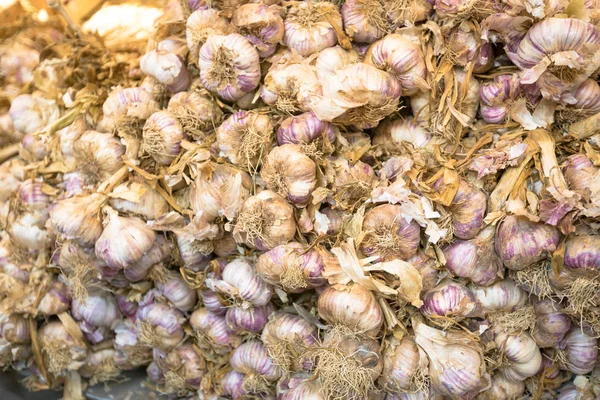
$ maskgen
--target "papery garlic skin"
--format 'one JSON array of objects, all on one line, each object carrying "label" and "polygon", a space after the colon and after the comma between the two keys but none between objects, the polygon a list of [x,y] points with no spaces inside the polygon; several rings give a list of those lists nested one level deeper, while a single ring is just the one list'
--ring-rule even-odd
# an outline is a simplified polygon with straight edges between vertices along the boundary
[{"label": "papery garlic skin", "polygon": [[244,391],[253,392],[252,381],[258,378],[263,379],[268,382],[273,382],[280,378],[281,374],[279,370],[269,357],[265,347],[259,340],[251,340],[240,345],[232,354],[230,359],[230,363],[233,370],[244,374],[244,383],[243,385]]},{"label": "papery garlic skin", "polygon": [[98,193],[94,193],[88,196],[76,197],[62,200],[52,205],[49,209],[50,221],[53,228],[62,235],[64,239],[77,241],[81,246],[92,246],[100,236],[103,230],[101,214],[101,209],[104,203],[107,199],[105,195]]},{"label": "papery garlic skin", "polygon": [[534,307],[536,315],[536,321],[532,336],[540,348],[549,347],[557,347],[560,342],[571,327],[571,322],[567,315],[560,312],[562,308],[560,304],[550,299],[534,301]]},{"label": "papery garlic skin", "polygon": [[517,310],[529,302],[529,294],[515,284],[515,282],[509,279],[505,279],[487,287],[473,286],[471,288],[472,292],[484,313],[495,312],[504,312]]},{"label": "papery garlic skin", "polygon": [[140,60],[140,67],[144,73],[151,76],[164,85],[173,93],[184,91],[190,85],[190,76],[182,59],[177,54],[164,50],[159,49],[147,52]]},{"label": "papery garlic skin", "polygon": [[177,118],[185,134],[197,139],[202,138],[206,132],[211,131],[217,127],[222,119],[223,113],[216,103],[205,94],[191,91],[187,92],[180,92],[172,96],[168,104],[168,111]]},{"label": "papery garlic skin", "polygon": [[443,250],[446,260],[446,267],[449,271],[458,276],[467,278],[478,285],[485,286],[489,285],[503,277],[504,271],[504,267],[502,261],[496,253],[494,249],[494,239],[495,227],[485,227],[474,239],[468,240],[457,240],[448,246]]},{"label": "papery garlic skin", "polygon": [[252,45],[242,36],[238,34],[231,34],[226,36],[214,35],[209,37],[201,49],[198,63],[200,68],[200,78],[205,88],[227,101],[235,101],[258,87],[261,77],[259,59],[259,55]]},{"label": "papery garlic skin", "polygon": [[159,281],[155,282],[155,286],[163,296],[167,299],[178,309],[183,312],[191,311],[196,305],[197,299],[196,291],[191,288],[179,274],[170,274],[166,281]]},{"label": "papery garlic skin", "polygon": [[406,260],[416,254],[418,248],[420,243],[420,226],[414,221],[408,222],[402,215],[402,208],[398,205],[385,204],[374,207],[366,213],[363,222],[363,231],[367,233],[360,245],[361,250],[365,255],[372,256],[379,256],[381,260],[388,261],[398,258]]},{"label": "papery garlic skin", "polygon": [[357,284],[350,285],[336,284],[325,289],[320,295],[318,301],[318,308],[319,314],[324,320],[333,325],[341,325],[363,334],[370,336],[376,336],[380,330],[383,322],[383,312],[376,299],[370,291]]},{"label": "papery garlic skin", "polygon": [[238,334],[242,335],[250,333],[261,333],[268,321],[268,317],[276,310],[272,303],[269,303],[264,306],[250,306],[252,307],[237,306],[229,307],[226,312],[225,319],[228,329]]},{"label": "papery garlic skin", "polygon": [[337,38],[336,32],[331,22],[335,23],[338,27],[342,27],[342,19],[335,5],[328,3],[301,2],[293,5],[289,10],[284,22],[285,30],[283,40],[283,44],[287,47],[297,51],[301,56],[305,57],[331,46],[335,45]]},{"label": "papery garlic skin", "polygon": [[506,52],[512,61],[525,72],[521,79],[523,83],[537,83],[544,97],[556,101],[564,100],[568,103],[573,103],[573,98],[567,92],[585,81],[600,65],[600,59],[594,56],[600,46],[600,34],[597,28],[593,25],[574,18],[548,18],[534,25],[520,42],[514,51]]},{"label": "papery garlic skin", "polygon": [[241,344],[242,338],[230,330],[227,326],[225,321],[225,317],[214,314],[205,308],[198,308],[190,315],[190,325],[193,330],[202,340],[207,339],[214,350],[220,354],[227,354],[237,347]]},{"label": "papery garlic skin", "polygon": [[[312,110],[310,103],[313,96],[319,96],[323,95],[323,84],[319,79],[316,67],[303,63],[299,64],[273,64],[266,76],[260,94],[262,100],[268,105],[272,105],[280,111],[290,114],[301,112],[307,112]],[[300,3],[303,4],[314,4],[312,3]]]},{"label": "papery garlic skin", "polygon": [[462,179],[459,184],[458,190],[450,206],[452,213],[452,223],[455,236],[461,239],[470,239],[476,236],[483,226],[483,222],[487,209],[487,196],[483,191],[471,185]]},{"label": "papery garlic skin", "polygon": [[421,148],[426,146],[432,138],[430,133],[412,118],[404,119],[385,120],[380,123],[375,130],[376,134],[373,139],[373,144],[388,148],[391,144],[395,149],[403,142],[411,143],[416,148]]},{"label": "papery garlic skin", "polygon": [[[166,200],[159,192],[140,177],[136,177],[127,183],[121,184],[114,189],[108,202],[110,206],[121,213],[138,215],[143,217],[148,220],[155,220],[160,217],[169,212],[170,207]],[[119,193],[123,192],[127,195],[130,190],[138,190],[142,192],[138,199],[127,200],[126,198],[121,197]]]},{"label": "papery garlic skin", "polygon": [[600,235],[586,235],[584,236],[575,236],[568,239],[567,238],[564,256],[564,266],[574,271],[587,272],[600,278],[600,254],[598,254],[597,249],[600,248]]},{"label": "papery garlic skin", "polygon": [[[295,371],[311,369],[313,365],[309,357],[297,357],[296,354],[300,355],[306,352],[306,350],[316,343],[318,336],[318,330],[313,324],[302,317],[281,312],[277,312],[270,315],[269,319],[262,332],[261,339],[267,349],[268,353],[277,365],[285,370],[290,370]],[[291,357],[291,362],[288,363]]]},{"label": "papery garlic skin", "polygon": [[478,306],[474,296],[470,290],[465,286],[452,280],[446,279],[441,282],[423,296],[423,305],[419,310],[436,324],[436,318],[440,318],[440,324],[446,322],[445,318],[449,318],[453,321],[459,321],[470,316],[476,312]]},{"label": "papery garlic skin", "polygon": [[268,190],[264,190],[256,195],[248,198],[242,207],[233,231],[233,235],[237,243],[244,243],[253,248],[264,251],[269,250],[279,245],[284,244],[292,240],[296,232],[296,226],[293,207],[286,202],[285,199],[276,193]]},{"label": "papery garlic skin", "polygon": [[270,6],[263,4],[244,4],[234,11],[232,17],[232,23],[245,38],[255,46],[260,57],[264,58],[268,57],[274,53],[278,44],[283,38],[285,29],[283,20],[280,15],[281,9],[277,6]]},{"label": "papery garlic skin", "polygon": [[383,370],[378,382],[387,392],[395,392],[413,389],[414,377],[419,371],[421,357],[417,346],[413,338],[406,336],[400,340],[393,336],[389,336],[386,340],[386,347],[383,352]]},{"label": "papery garlic skin", "polygon": [[247,259],[240,258],[228,263],[222,273],[222,280],[207,278],[206,283],[209,289],[226,294],[237,300],[256,306],[264,306],[269,302],[273,294],[273,290],[272,286],[266,283],[257,273],[255,267]]},{"label": "papery garlic skin", "polygon": [[268,188],[287,198],[291,202],[299,206],[306,205],[311,198],[311,194],[316,185],[316,165],[304,152],[300,146],[293,144],[285,144],[280,146],[274,147],[265,159],[261,169],[261,176]]},{"label": "papery garlic skin", "polygon": [[34,133],[40,130],[59,117],[59,108],[53,100],[46,99],[40,96],[26,94],[22,94],[14,98],[11,103],[9,112],[14,128],[25,134]]},{"label": "papery garlic skin", "polygon": [[589,201],[592,194],[591,190],[595,178],[600,168],[596,167],[586,155],[582,154],[574,154],[566,159],[563,166],[564,177],[570,189],[581,195],[584,200]]},{"label": "papery garlic skin", "polygon": [[75,159],[77,170],[82,172],[88,184],[89,183],[97,183],[108,179],[124,165],[122,159],[125,154],[125,148],[121,143],[119,139],[111,134],[92,131],[87,131],[73,144],[73,155]]},{"label": "papery garlic skin", "polygon": [[153,94],[140,87],[138,88],[126,88],[116,87],[109,95],[102,107],[103,113],[103,119],[98,125],[97,130],[105,132],[118,132],[121,136],[135,135],[139,134],[140,125],[139,122],[148,118],[152,113],[158,109],[158,105],[154,99]]},{"label": "papery garlic skin", "polygon": [[237,400],[243,398],[246,394],[243,388],[244,374],[233,370],[226,373],[221,380],[220,384],[222,387],[225,394],[232,397],[232,399]]},{"label": "papery garlic skin", "polygon": [[188,18],[186,24],[186,38],[188,47],[193,61],[197,61],[200,48],[207,40],[211,35],[225,35],[234,32],[234,27],[229,23],[228,19],[220,15],[218,11],[212,8],[194,11]]},{"label": "papery garlic skin", "polygon": [[453,62],[464,67],[474,63],[473,69],[473,73],[480,74],[484,73],[492,68],[494,61],[494,54],[492,46],[489,42],[484,42],[480,39],[476,37],[476,33],[471,30],[471,28],[462,23],[455,32],[449,37],[449,47],[448,51]]},{"label": "papery garlic skin", "polygon": [[495,239],[495,248],[497,252],[502,259],[505,266],[509,269],[519,271],[537,262],[542,260],[546,257],[546,253],[554,251],[557,247],[559,239],[559,234],[557,229],[547,224],[531,222],[526,217],[510,215],[506,217],[499,227]]},{"label": "papery garlic skin", "polygon": [[46,366],[51,373],[58,375],[67,371],[77,371],[85,362],[87,354],[87,349],[83,343],[77,343],[69,333],[60,321],[53,321],[47,323],[40,328],[38,332],[38,340],[40,341],[42,353],[46,362]]},{"label": "papery garlic skin", "polygon": [[232,163],[248,169],[257,164],[270,150],[273,131],[273,127],[271,119],[268,115],[245,111],[239,111],[225,120],[217,130],[217,145],[221,154],[229,159]]},{"label": "papery garlic skin", "polygon": [[372,45],[365,56],[365,62],[385,71],[398,79],[402,87],[402,96],[410,96],[422,89],[426,89],[427,85],[426,81],[427,71],[425,64],[424,56],[421,50],[418,38],[407,35],[399,34],[391,34],[386,36]]},{"label": "papery garlic skin", "polygon": [[274,285],[280,285],[286,292],[295,293],[299,293],[309,289],[321,286],[325,284],[326,280],[322,275],[324,267],[324,263],[318,251],[311,249],[307,249],[299,243],[295,242],[290,243],[278,246],[260,255],[257,261],[256,268],[257,272],[268,282]]},{"label": "papery garlic skin", "polygon": [[356,42],[363,43],[371,43],[385,35],[389,28],[387,23],[385,7],[379,1],[365,0],[349,0],[344,3],[341,8],[341,13],[343,20],[346,34]]},{"label": "papery garlic skin", "polygon": [[507,360],[508,365],[501,369],[501,373],[508,379],[512,381],[523,381],[537,373],[542,363],[542,356],[538,346],[528,333],[510,334],[502,332],[497,334],[494,340],[499,350]]},{"label": "papery garlic skin", "polygon": [[415,333],[415,340],[418,346],[426,353],[429,360],[429,370],[432,388],[438,393],[445,396],[458,397],[474,393],[486,386],[489,380],[489,376],[486,370],[482,350],[479,343],[474,342],[460,331],[448,333],[428,326],[421,322],[416,323],[412,322]]},{"label": "papery garlic skin", "polygon": [[25,344],[31,342],[31,334],[28,320],[22,315],[13,313],[5,317],[2,315],[2,322],[0,322],[0,330],[2,338],[13,344]]}]

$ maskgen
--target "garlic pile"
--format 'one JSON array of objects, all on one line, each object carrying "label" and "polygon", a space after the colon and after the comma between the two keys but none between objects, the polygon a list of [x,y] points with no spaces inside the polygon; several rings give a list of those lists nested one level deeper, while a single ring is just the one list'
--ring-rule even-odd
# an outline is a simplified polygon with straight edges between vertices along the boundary
[{"label": "garlic pile", "polygon": [[47,17],[2,39],[0,50],[0,250],[0,367],[24,372],[29,390],[65,390],[65,398],[83,398],[88,386],[120,380],[123,371],[145,368],[149,387],[172,398],[318,400],[480,399],[600,399],[600,84],[600,6],[596,2],[451,0],[348,0],[337,2],[170,0],[142,51],[138,42],[105,48],[101,37],[81,33],[60,3]]}]

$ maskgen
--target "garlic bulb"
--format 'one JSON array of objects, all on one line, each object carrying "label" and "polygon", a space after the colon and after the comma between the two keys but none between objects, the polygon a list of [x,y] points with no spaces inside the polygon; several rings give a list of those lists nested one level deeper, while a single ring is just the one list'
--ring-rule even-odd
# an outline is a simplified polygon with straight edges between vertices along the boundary
[{"label": "garlic bulb", "polygon": [[341,13],[344,25],[344,30],[353,41],[361,43],[371,43],[385,35],[389,28],[386,16],[386,11],[382,3],[378,0],[351,0],[344,2],[341,8]]},{"label": "garlic bulb", "polygon": [[23,94],[14,98],[11,102],[9,113],[13,125],[15,129],[25,134],[34,133],[41,130],[47,125],[55,120],[59,117],[59,109],[54,100],[46,99],[38,95]]},{"label": "garlic bulb", "polygon": [[154,283],[159,292],[178,309],[183,312],[191,311],[196,305],[197,299],[196,291],[191,288],[183,279],[180,274],[170,273],[165,281],[158,281]]},{"label": "garlic bulb", "polygon": [[509,279],[505,279],[487,287],[471,286],[472,292],[484,313],[490,312],[507,311],[514,311],[524,306],[529,301],[529,294],[517,286],[515,282]]},{"label": "garlic bulb", "polygon": [[563,353],[563,357],[559,358],[559,362],[563,368],[576,374],[583,375],[591,372],[594,368],[598,355],[598,339],[588,335],[582,331],[581,327],[576,326],[572,326],[559,345],[559,352]]},{"label": "garlic bulb", "polygon": [[465,286],[457,282],[447,279],[445,279],[432,289],[425,294],[423,298],[423,305],[420,310],[421,312],[435,323],[439,323],[440,326],[446,326],[450,323],[457,322],[475,314],[478,305],[472,292]]},{"label": "garlic bulb", "polygon": [[100,236],[103,230],[101,214],[101,209],[107,198],[104,194],[94,193],[88,196],[74,197],[62,200],[50,206],[49,212],[51,225],[65,240],[74,240],[82,246],[92,246]]},{"label": "garlic bulb", "polygon": [[87,298],[83,301],[79,301],[75,298],[71,305],[71,311],[74,318],[80,321],[80,325],[81,329],[90,343],[96,344],[106,339],[107,334],[105,331],[110,329],[114,323],[121,317],[115,297],[110,292],[100,289],[89,290]]},{"label": "garlic bulb", "polygon": [[[426,81],[427,71],[424,58],[418,38],[412,36],[400,34],[391,34],[386,36],[372,45],[365,56],[365,62],[385,71],[388,72],[400,82],[403,96],[410,96],[414,94],[419,90],[428,88]],[[367,0],[360,0],[366,3],[378,3],[377,1]]]},{"label": "garlic bulb", "polygon": [[73,144],[73,155],[75,159],[77,170],[83,174],[87,182],[93,184],[107,180],[123,166],[122,158],[125,154],[125,148],[121,143],[118,138],[110,134],[101,133],[94,131],[87,131]]},{"label": "garlic bulb", "polygon": [[82,377],[89,379],[90,385],[94,385],[98,383],[105,382],[113,380],[119,376],[121,372],[114,359],[116,352],[111,348],[89,352],[86,362],[78,371]]},{"label": "garlic bulb", "polygon": [[483,83],[480,88],[481,110],[480,112],[483,119],[487,122],[493,124],[502,124],[508,119],[512,103],[521,93],[519,82],[516,74],[503,74],[497,76],[491,81]]},{"label": "garlic bulb", "polygon": [[226,373],[221,380],[220,384],[223,389],[224,394],[229,396],[235,400],[242,399],[246,394],[246,393],[243,387],[244,381],[244,374],[233,370]]},{"label": "garlic bulb", "polygon": [[13,344],[25,344],[31,342],[31,334],[28,320],[22,315],[13,313],[4,318],[0,324],[0,331],[2,335],[2,338]]},{"label": "garlic bulb", "polygon": [[[71,303],[71,299],[68,287],[63,283],[55,279],[53,279],[46,290],[46,292],[39,303],[37,310],[42,316],[48,316],[57,315],[68,310]],[[35,301],[37,293],[32,300]],[[34,283],[30,278],[30,283]]]},{"label": "garlic bulb", "polygon": [[274,147],[265,159],[261,169],[261,176],[268,188],[276,192],[298,206],[302,206],[307,204],[311,198],[311,194],[316,185],[316,164],[305,154],[300,146],[293,144],[285,144],[280,146]]},{"label": "garlic bulb", "polygon": [[116,322],[114,326],[115,337],[114,342],[114,347],[116,351],[114,358],[115,362],[119,368],[126,370],[135,369],[146,365],[152,361],[152,349],[141,342],[138,331],[135,324],[135,318],[127,318]]},{"label": "garlic bulb", "polygon": [[534,329],[532,334],[533,338],[539,347],[556,347],[564,337],[571,327],[571,322],[567,315],[561,312],[562,307],[556,302],[551,299],[534,301],[534,307],[536,315],[536,320]]},{"label": "garlic bulb", "polygon": [[221,121],[223,113],[216,103],[206,94],[195,92],[179,92],[171,97],[168,104],[168,111],[177,118],[185,134],[197,139],[203,138],[207,132],[211,131],[217,127]]},{"label": "garlic bulb", "polygon": [[270,6],[263,4],[244,4],[234,11],[232,17],[232,23],[238,30],[249,42],[255,46],[260,57],[264,58],[268,57],[274,53],[279,42],[283,39],[284,33],[284,23],[280,13],[282,12],[280,7],[275,5]]},{"label": "garlic bulb", "polygon": [[247,199],[241,209],[233,231],[233,235],[237,243],[244,243],[248,246],[263,251],[269,250],[279,245],[284,244],[292,240],[296,232],[296,226],[293,207],[286,202],[285,199],[276,193],[268,190],[265,190]]},{"label": "garlic bulb", "polygon": [[421,368],[421,358],[419,350],[413,338],[406,336],[400,340],[393,336],[389,336],[386,340],[386,346],[383,351],[383,370],[378,382],[386,392],[412,391],[417,389],[425,383],[420,379],[425,379],[424,372]]},{"label": "garlic bulb", "polygon": [[299,293],[311,288],[319,287],[326,283],[326,279],[321,276],[324,268],[324,263],[318,251],[313,249],[307,249],[299,243],[295,242],[280,245],[260,255],[257,261],[256,267],[257,273],[261,276],[268,282],[274,285],[281,286],[286,292],[293,293]]},{"label": "garlic bulb", "polygon": [[548,18],[532,26],[515,49],[507,52],[512,61],[524,72],[521,78],[522,83],[537,83],[544,97],[554,101],[565,101],[572,104],[572,95],[567,92],[584,82],[600,65],[600,61],[592,56],[600,45],[600,34],[597,27],[578,19],[570,18]]},{"label": "garlic bulb", "polygon": [[138,215],[143,217],[148,220],[155,220],[169,212],[170,207],[166,200],[158,191],[139,176],[135,176],[133,179],[116,187],[110,195],[109,205],[114,209],[121,213]]},{"label": "garlic bulb", "polygon": [[[318,76],[316,67],[304,63],[298,64],[273,64],[266,76],[260,94],[262,100],[268,105],[272,105],[280,111],[290,114],[311,111],[312,107],[310,103],[313,96],[319,96],[323,94],[323,88]],[[310,2],[298,4],[321,4],[326,5],[329,3],[314,3]]]},{"label": "garlic bulb", "polygon": [[325,400],[326,398],[323,392],[323,388],[321,386],[317,381],[313,381],[309,379],[302,379],[300,383],[295,383],[293,387],[287,388],[282,395],[280,390],[278,390],[278,395],[281,396],[281,400]]},{"label": "garlic bulb", "polygon": [[165,85],[170,92],[175,93],[186,90],[190,83],[190,76],[186,67],[181,57],[174,53],[166,50],[157,49],[147,52],[140,60],[140,69],[146,74],[151,76],[161,83]]},{"label": "garlic bulb", "polygon": [[283,44],[287,47],[298,52],[301,56],[305,57],[336,44],[337,39],[336,28],[340,29],[342,26],[342,20],[336,6],[332,4],[324,2],[299,2],[291,6],[284,21],[285,31],[283,39]]},{"label": "garlic bulb", "polygon": [[384,148],[397,149],[402,142],[407,142],[411,144],[416,148],[421,148],[426,146],[432,138],[430,133],[420,124],[416,122],[412,117],[405,119],[395,119],[391,120],[387,119],[380,123],[375,130],[375,135],[373,138],[373,145],[381,146]]},{"label": "garlic bulb", "polygon": [[143,257],[154,245],[156,238],[156,234],[140,219],[136,217],[120,217],[117,212],[107,207],[105,211],[107,215],[104,224],[104,229],[101,235],[95,243],[96,256],[107,264],[108,267],[115,269],[121,269],[129,267],[133,265]]},{"label": "garlic bulb", "polygon": [[559,234],[555,227],[545,224],[532,222],[525,217],[511,215],[506,217],[499,227],[495,239],[495,249],[508,269],[519,271],[545,258],[547,252],[551,252],[555,250],[558,244],[559,238]]},{"label": "garlic bulb", "polygon": [[403,216],[402,211],[402,207],[398,205],[384,204],[373,208],[366,213],[363,222],[362,230],[366,233],[360,245],[360,249],[366,256],[377,256],[384,261],[389,261],[396,258],[400,258],[405,260],[411,257],[416,253],[420,243],[420,226],[414,221],[408,222]]},{"label": "garlic bulb", "polygon": [[87,353],[87,349],[84,343],[77,343],[60,321],[53,321],[45,324],[38,330],[38,338],[44,359],[49,372],[53,374],[58,375],[68,371],[75,371],[85,364]]},{"label": "garlic bulb", "polygon": [[574,104],[569,104],[567,110],[573,109],[577,114],[578,119],[582,117],[589,116],[600,112],[600,85],[593,79],[586,79],[582,84],[577,87],[572,96],[577,100]]},{"label": "garlic bulb", "polygon": [[194,11],[188,18],[186,24],[186,38],[192,61],[197,62],[200,48],[207,40],[210,36],[219,35],[225,35],[234,32],[234,27],[229,23],[228,19],[220,15],[219,11],[211,8]]},{"label": "garlic bulb", "polygon": [[199,290],[199,295],[205,308],[209,311],[217,315],[223,315],[226,313],[227,309],[226,305],[222,303],[222,302],[217,293],[211,290]]},{"label": "garlic bulb", "polygon": [[148,154],[160,165],[169,165],[178,155],[181,151],[181,142],[184,138],[184,133],[182,128],[177,119],[169,111],[158,111],[149,116],[145,123],[143,130],[141,149]]},{"label": "garlic bulb", "polygon": [[242,340],[241,337],[229,330],[225,321],[225,317],[214,314],[205,308],[198,308],[190,315],[190,325],[195,334],[200,347],[208,346],[219,354],[227,354],[240,345]]},{"label": "garlic bulb", "polygon": [[253,168],[270,149],[272,140],[273,130],[271,119],[268,115],[245,111],[239,111],[225,120],[217,130],[216,141],[218,147],[221,154],[229,159],[232,163],[249,169]]},{"label": "garlic bulb", "polygon": [[173,348],[182,341],[185,335],[183,328],[184,316],[180,311],[175,308],[165,304],[157,303],[151,303],[147,305],[141,305],[136,314],[136,324],[140,342],[151,347],[156,347],[167,351]]},{"label": "garlic bulb", "polygon": [[400,97],[402,93],[402,88],[399,82],[390,74],[365,63],[354,63],[339,69],[335,76],[329,77],[323,91],[323,96],[312,99],[310,107],[319,119],[353,126],[359,129],[366,129],[376,127],[380,120],[397,110]]},{"label": "garlic bulb", "polygon": [[269,303],[264,306],[250,306],[252,307],[237,306],[229,307],[225,316],[226,324],[229,330],[241,335],[254,333],[259,334],[263,329],[268,321],[268,317],[276,310],[272,303]]},{"label": "garlic bulb", "polygon": [[381,373],[383,368],[382,357],[380,353],[380,344],[372,338],[362,338],[354,336],[340,337],[334,332],[330,332],[325,335],[322,348],[318,348],[315,352],[316,364],[315,375],[319,377],[319,381],[327,398],[335,399],[366,398],[369,392],[375,388],[374,383]]},{"label": "garlic bulb", "polygon": [[589,201],[592,195],[591,188],[593,187],[593,183],[600,170],[600,168],[596,167],[586,155],[582,154],[574,154],[566,159],[563,166],[564,176],[567,183],[570,189],[581,195],[584,200]]},{"label": "garlic bulb", "polygon": [[480,394],[476,399],[484,400],[485,399],[509,399],[514,400],[521,399],[525,390],[525,383],[522,381],[515,381],[507,379],[502,373],[497,372],[492,375],[490,388]]},{"label": "garlic bulb", "polygon": [[[166,279],[165,273],[166,271],[162,264],[168,265],[171,255],[172,249],[170,244],[164,236],[159,236],[157,235],[154,243],[146,253],[144,254],[135,262],[126,266],[123,272],[128,281],[135,282],[142,280],[148,276],[153,280],[158,282]],[[116,285],[113,281],[112,285]]]},{"label": "garlic bulb", "polygon": [[417,344],[426,354],[429,360],[429,370],[432,388],[441,395],[454,397],[469,396],[476,393],[489,384],[489,375],[486,370],[482,349],[479,344],[460,331],[445,332],[428,326],[417,318],[413,322],[413,328],[415,332],[415,340]]},{"label": "garlic bulb", "polygon": [[98,125],[98,130],[106,132],[117,132],[122,136],[138,136],[142,127],[142,122],[158,109],[158,105],[154,99],[153,94],[140,87],[138,88],[124,88],[116,87],[109,95],[103,105],[103,119]]},{"label": "garlic bulb", "polygon": [[264,345],[259,340],[251,340],[240,345],[232,354],[230,360],[230,364],[234,371],[244,374],[243,381],[243,390],[248,393],[260,394],[267,390],[269,385],[280,377],[280,371],[270,358]]},{"label": "garlic bulb", "polygon": [[198,390],[202,379],[207,372],[207,367],[205,359],[199,354],[191,343],[182,343],[166,354],[161,351],[156,351],[154,355],[154,360],[157,366],[164,375],[165,390],[169,393],[173,393],[180,397],[186,396]]},{"label": "garlic bulb", "polygon": [[600,235],[587,235],[583,236],[576,236],[567,238],[564,255],[564,266],[574,271],[587,272],[596,277],[600,277],[600,256],[595,249],[598,249],[600,245]]},{"label": "garlic bulb", "polygon": [[494,240],[495,228],[491,226],[485,228],[474,238],[470,240],[457,240],[448,246],[443,250],[446,261],[446,267],[452,274],[469,279],[477,285],[484,286],[490,285],[504,275],[504,267],[502,261],[496,253],[494,249]]},{"label": "garlic bulb", "polygon": [[312,148],[306,145],[317,142],[317,147],[323,144],[318,142],[327,142],[330,144],[335,143],[337,128],[328,122],[319,120],[314,113],[310,112],[287,118],[281,123],[277,131],[277,140],[279,145],[290,144],[296,144],[302,146],[304,151],[309,155]]},{"label": "garlic bulb", "polygon": [[11,202],[10,209],[7,220],[7,231],[16,246],[30,251],[41,250],[45,248],[49,245],[51,238],[50,232],[45,229],[45,224],[49,217],[47,207],[50,202],[50,198],[44,191],[45,186],[42,182],[31,180],[25,180],[19,186],[15,201]]},{"label": "garlic bulb", "polygon": [[244,37],[238,34],[231,34],[226,36],[214,35],[210,36],[201,48],[199,57],[200,77],[205,88],[227,101],[235,101],[258,87],[261,78],[259,56],[256,50]]},{"label": "garlic bulb", "polygon": [[272,287],[263,280],[257,273],[253,265],[247,259],[239,258],[229,263],[223,271],[221,280],[210,278],[206,278],[206,284],[211,290],[223,293],[229,296],[236,301],[247,304],[246,308],[249,306],[265,306],[270,300],[273,293]]},{"label": "garlic bulb", "polygon": [[448,53],[452,61],[457,65],[465,67],[473,63],[473,73],[480,74],[484,73],[492,68],[494,61],[494,54],[492,46],[489,42],[483,42],[478,38],[476,34],[468,24],[463,23],[459,25],[457,29],[450,35]]},{"label": "garlic bulb", "polygon": [[262,332],[261,339],[274,363],[284,371],[293,371],[308,370],[312,368],[312,363],[309,358],[301,355],[306,353],[306,349],[311,347],[316,343],[318,335],[317,329],[313,324],[302,317],[281,312],[277,312],[270,315],[269,319]]},{"label": "garlic bulb", "polygon": [[487,197],[485,193],[471,185],[464,180],[460,180],[458,190],[450,205],[450,209],[452,213],[452,224],[454,235],[461,239],[470,239],[476,236],[483,226],[483,221],[487,208]]},{"label": "garlic bulb", "polygon": [[383,321],[383,312],[374,295],[367,289],[357,284],[350,285],[336,284],[325,289],[320,295],[318,301],[318,309],[320,317],[332,325],[340,325],[359,333],[374,337],[380,331]]},{"label": "garlic bulb", "polygon": [[498,349],[506,360],[506,365],[501,368],[501,372],[509,381],[524,381],[525,379],[535,375],[538,371],[542,362],[542,356],[538,346],[528,333],[510,334],[501,332],[495,335],[494,341],[498,347]]}]

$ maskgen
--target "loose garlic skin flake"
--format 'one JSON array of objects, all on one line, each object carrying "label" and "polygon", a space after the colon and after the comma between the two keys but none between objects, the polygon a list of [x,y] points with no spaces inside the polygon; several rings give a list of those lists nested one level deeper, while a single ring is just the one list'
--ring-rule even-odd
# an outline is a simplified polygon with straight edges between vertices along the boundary
[{"label": "loose garlic skin flake", "polygon": [[238,34],[231,34],[226,36],[216,35],[210,36],[200,50],[199,63],[201,81],[205,88],[227,101],[235,101],[257,88],[261,77],[259,56],[255,48],[242,36]]}]

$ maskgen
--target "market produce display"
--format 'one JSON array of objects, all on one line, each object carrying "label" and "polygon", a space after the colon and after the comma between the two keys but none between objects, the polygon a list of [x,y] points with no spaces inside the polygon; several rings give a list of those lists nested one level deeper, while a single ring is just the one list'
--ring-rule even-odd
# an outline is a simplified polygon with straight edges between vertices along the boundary
[{"label": "market produce display", "polygon": [[543,399],[600,399],[600,110],[600,4],[593,0],[360,0],[330,1],[228,0],[169,0],[161,10],[150,11],[128,25],[120,37],[93,17],[85,29],[57,0],[47,10],[27,9],[0,29],[0,367],[24,372],[29,390],[62,390],[66,399],[83,399],[86,387],[120,380],[125,370],[146,369],[146,386],[171,398],[312,400]]}]

